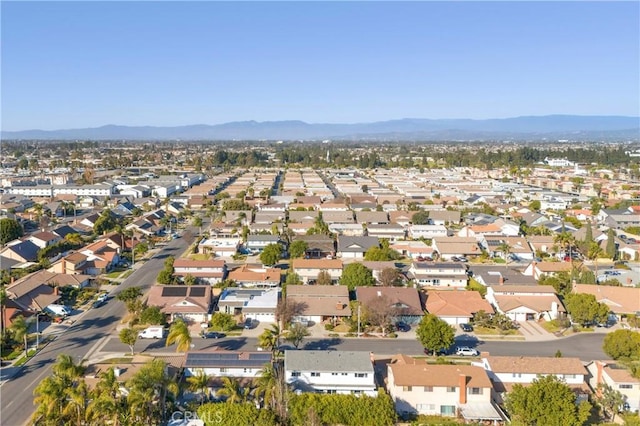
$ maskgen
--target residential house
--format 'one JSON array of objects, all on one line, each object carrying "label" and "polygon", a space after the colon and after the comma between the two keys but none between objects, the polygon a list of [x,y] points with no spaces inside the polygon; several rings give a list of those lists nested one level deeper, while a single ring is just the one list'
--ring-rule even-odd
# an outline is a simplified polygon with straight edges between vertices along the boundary
[{"label": "residential house", "polygon": [[305,251],[305,258],[314,259],[325,259],[329,256],[334,257],[336,254],[335,242],[331,237],[320,234],[314,235],[298,235],[294,237],[293,241],[305,241],[307,244],[307,248]]},{"label": "residential house", "polygon": [[427,364],[426,359],[418,359],[403,355],[396,355],[387,366],[387,389],[393,401],[397,412],[403,417],[409,415],[437,415],[454,417],[459,414],[467,421],[489,421],[502,422],[504,419],[499,410],[493,403],[493,388],[486,371],[482,367],[466,365],[449,365]]},{"label": "residential house", "polygon": [[570,273],[572,269],[572,262],[540,262],[532,261],[526,268],[523,273],[525,275],[531,276],[538,281],[542,276],[551,276],[559,273],[564,272]]},{"label": "residential house", "polygon": [[562,380],[576,393],[579,401],[587,399],[590,392],[587,382],[587,376],[588,372],[580,359],[571,357],[540,357],[518,356],[492,356],[487,352],[481,352],[481,362],[473,362],[472,365],[481,367],[486,371],[493,384],[496,395],[496,402],[502,403],[506,394],[512,390],[514,384],[518,384],[526,386],[541,376],[553,375]]},{"label": "residential house", "polygon": [[589,373],[588,379],[591,387],[596,394],[599,392],[598,385],[602,384],[609,385],[614,391],[618,391],[623,395],[624,401],[628,405],[629,411],[634,412],[640,411],[640,379],[632,375],[628,368],[613,361],[601,361],[597,360],[589,363],[586,367]]},{"label": "residential house", "polygon": [[264,224],[271,225],[278,222],[284,222],[285,218],[285,211],[265,211],[264,209],[268,206],[263,206],[263,210],[256,212],[255,217],[253,223],[258,224]]},{"label": "residential house", "polygon": [[[377,280],[378,284],[381,284],[381,274],[383,270],[391,268],[392,269],[397,269],[395,262],[391,261],[363,261],[359,263],[361,263],[366,267],[372,271],[373,277]],[[399,277],[401,282],[405,281],[405,277],[400,272]]]},{"label": "residential house", "polygon": [[188,322],[195,322],[197,323],[208,322],[212,304],[212,293],[211,286],[207,285],[155,285],[150,288],[146,302],[148,306],[155,306],[159,307],[163,314],[167,315],[169,321],[173,321],[178,318],[181,318]]},{"label": "residential house", "polygon": [[330,210],[328,211],[322,210],[322,218],[324,222],[328,224],[337,223],[355,223],[355,219],[351,210],[336,211]]},{"label": "residential house", "polygon": [[482,265],[472,264],[469,268],[473,278],[479,283],[485,286],[500,285],[538,285],[538,281],[532,277],[524,275],[519,271],[505,265]]},{"label": "residential house", "polygon": [[108,272],[120,262],[119,250],[111,248],[108,242],[99,240],[91,244],[80,249],[79,251],[83,254],[87,256],[87,264],[86,273],[93,275],[97,275]]},{"label": "residential house", "polygon": [[[515,256],[519,259],[528,260],[534,260],[534,253],[525,237],[483,236],[479,241],[480,246],[489,253],[490,257],[499,257],[508,261],[507,254]],[[502,248],[503,243],[509,247],[508,252],[504,252]]]},{"label": "residential house", "polygon": [[[419,293],[415,288],[399,287],[364,287],[360,286],[356,288],[356,299],[361,305],[370,309],[390,309],[393,314],[393,322],[403,321],[409,324],[417,324],[422,319],[424,312]],[[381,299],[384,303],[380,304]]]},{"label": "residential house", "polygon": [[481,250],[478,245],[476,238],[472,237],[445,237],[447,238],[438,237],[433,239],[432,246],[435,252],[444,260],[449,260],[453,257],[470,256],[476,256],[481,254]]},{"label": "residential house", "polygon": [[300,312],[292,318],[295,321],[321,323],[325,321],[330,321],[334,323],[343,319],[351,316],[351,311],[349,303],[349,292],[347,287],[342,285],[330,286],[287,285],[286,298],[287,304],[298,304],[301,308]]},{"label": "residential house", "polygon": [[52,278],[60,275],[41,270],[23,277],[8,285],[5,289],[7,299],[12,301],[16,305],[15,310],[24,316],[26,316],[43,311],[48,305],[58,302],[60,298],[58,286],[53,286]]},{"label": "residential house", "polygon": [[603,225],[617,229],[622,229],[634,226],[640,226],[640,214],[636,212],[633,209],[630,208],[626,209],[601,209],[597,216],[599,223]]},{"label": "residential house", "polygon": [[[366,224],[388,224],[389,220],[387,212],[381,211],[356,211],[355,214],[357,223]],[[374,206],[375,209],[375,203]]]},{"label": "residential house", "polygon": [[377,392],[373,362],[370,352],[359,351],[309,350],[302,351],[289,350],[285,352],[285,381],[293,386],[294,390],[335,394],[360,394],[375,397]]},{"label": "residential house", "polygon": [[468,276],[465,264],[455,263],[431,262],[412,262],[411,266],[409,269],[408,277],[414,279],[417,285],[421,286],[456,289],[462,289],[466,288],[468,281]]},{"label": "residential house", "polygon": [[280,239],[279,235],[269,235],[259,234],[257,235],[247,235],[246,247],[248,250],[262,252],[267,245],[274,244],[280,244]]},{"label": "residential house", "polygon": [[241,287],[256,287],[260,288],[267,287],[279,287],[281,280],[281,270],[278,268],[267,268],[256,265],[243,264],[243,265],[230,271],[228,274],[227,278],[236,282]]},{"label": "residential house", "polygon": [[367,235],[373,237],[381,239],[386,239],[390,241],[390,242],[394,242],[398,240],[402,240],[406,238],[406,233],[405,229],[402,225],[396,224],[390,223],[392,224],[371,224],[367,225]]},{"label": "residential house", "polygon": [[373,247],[379,247],[380,243],[377,237],[359,237],[339,236],[337,241],[338,249],[338,255],[345,259],[363,259],[366,251]]},{"label": "residential house", "polygon": [[554,236],[527,236],[526,238],[531,248],[535,254],[543,254],[541,253],[553,254],[557,252],[557,247],[554,241]]},{"label": "residential house", "polygon": [[523,321],[544,319],[548,321],[561,318],[567,313],[555,292],[555,290],[552,286],[540,285],[536,286],[528,285],[523,286],[509,285],[494,285],[487,288],[486,300],[490,302],[498,312],[504,314],[514,321]]},{"label": "residential house", "polygon": [[325,271],[331,276],[332,282],[337,283],[342,274],[343,268],[343,262],[339,259],[293,259],[291,264],[294,271],[300,278],[304,284],[314,284],[320,272]]},{"label": "residential house", "polygon": [[265,367],[271,364],[272,360],[272,354],[268,351],[233,351],[221,350],[217,348],[192,351],[188,351],[185,357],[184,368],[185,376],[190,377],[203,372],[208,376],[212,377],[259,378]]},{"label": "residential house", "polygon": [[63,274],[87,274],[87,269],[89,269],[88,262],[88,256],[79,252],[74,252],[57,261],[50,266],[46,271]]},{"label": "residential house", "polygon": [[412,259],[415,259],[419,257],[433,259],[433,248],[422,241],[397,241],[391,244],[390,248],[395,250],[404,256],[406,256]]},{"label": "residential house", "polygon": [[357,223],[332,223],[328,225],[330,233],[336,234],[341,236],[360,237],[364,236],[366,230],[363,224]]},{"label": "residential house", "polygon": [[483,311],[488,314],[493,314],[494,310],[490,303],[481,296],[479,292],[473,291],[463,291],[457,292],[429,290],[426,296],[426,301],[425,305],[427,312],[435,315],[442,320],[453,326],[461,324],[469,323],[477,312]]},{"label": "residential house", "polygon": [[503,235],[501,229],[501,227],[494,223],[489,224],[477,225],[478,224],[468,225],[462,228],[457,234],[458,237],[475,237],[477,241],[481,241],[483,237],[492,236],[499,236]]},{"label": "residential house", "polygon": [[38,232],[33,234],[26,239],[33,243],[41,249],[48,247],[57,243],[63,240],[59,235],[46,231]]},{"label": "residential house", "polygon": [[438,237],[447,237],[447,228],[443,225],[421,225],[413,224],[408,226],[407,234],[409,238],[414,239],[418,239],[422,238],[431,239]]},{"label": "residential house", "polygon": [[621,321],[624,315],[637,315],[640,311],[640,288],[636,287],[629,287],[583,284],[573,284],[573,293],[589,294],[593,295],[598,302],[606,304],[617,317],[618,321]]},{"label": "residential house", "polygon": [[314,224],[320,212],[313,210],[315,211],[301,211],[291,210],[288,212],[289,220],[289,224],[294,223],[310,223]]},{"label": "residential house", "polygon": [[245,319],[250,318],[255,321],[270,323],[276,322],[276,310],[280,292],[280,288],[252,289],[233,287],[229,287],[223,290],[218,300],[217,307],[219,311],[236,316],[241,314]]},{"label": "residential house", "polygon": [[389,211],[390,222],[403,226],[405,228],[407,228],[411,222],[413,215],[417,212],[413,211],[405,211],[399,210],[397,211]]},{"label": "residential house", "polygon": [[188,275],[195,277],[199,281],[212,285],[223,281],[227,273],[225,261],[212,259],[204,260],[195,260],[187,258],[179,258],[174,260],[174,275],[183,279]]},{"label": "residential house", "polygon": [[444,226],[452,224],[458,224],[461,220],[461,216],[460,211],[456,210],[434,210],[429,212],[429,219],[432,224],[437,225],[442,225]]},{"label": "residential house", "polygon": [[26,241],[15,240],[8,243],[0,252],[1,257],[14,260],[22,263],[31,262],[35,262],[38,260],[37,255],[40,248],[30,240]]},{"label": "residential house", "polygon": [[203,238],[198,244],[198,250],[200,253],[209,254],[220,257],[233,257],[237,252],[241,244],[242,240],[241,238],[234,238],[214,237],[212,238]]}]

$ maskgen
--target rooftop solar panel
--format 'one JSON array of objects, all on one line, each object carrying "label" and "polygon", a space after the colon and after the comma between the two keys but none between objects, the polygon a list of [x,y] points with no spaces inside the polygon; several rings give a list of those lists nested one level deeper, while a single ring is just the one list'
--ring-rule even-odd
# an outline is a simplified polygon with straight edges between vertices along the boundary
[{"label": "rooftop solar panel", "polygon": [[195,297],[203,297],[205,294],[206,289],[203,287],[191,287],[190,292],[190,296]]},{"label": "rooftop solar panel", "polygon": [[187,292],[187,287],[164,287],[162,291],[162,296],[165,297],[175,297],[186,296]]}]

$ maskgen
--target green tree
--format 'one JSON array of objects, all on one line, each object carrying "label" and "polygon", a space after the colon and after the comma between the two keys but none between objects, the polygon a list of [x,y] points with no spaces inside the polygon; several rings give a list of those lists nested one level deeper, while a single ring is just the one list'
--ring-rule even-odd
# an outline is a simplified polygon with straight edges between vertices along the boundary
[{"label": "green tree", "polygon": [[615,359],[640,359],[640,333],[631,330],[621,329],[608,334],[604,337],[603,348],[604,352],[612,358]]},{"label": "green tree", "polygon": [[429,212],[424,210],[419,210],[414,213],[411,220],[412,224],[419,225],[425,225],[429,223]]},{"label": "green tree", "polygon": [[96,235],[101,235],[115,228],[117,224],[117,222],[114,215],[112,214],[110,209],[104,209],[100,216],[94,224],[93,230]]},{"label": "green tree", "polygon": [[28,344],[27,345],[28,331],[28,325],[26,321],[22,315],[18,315],[12,322],[10,329],[11,331],[13,340],[22,344],[25,351],[25,356],[27,356]]},{"label": "green tree", "polygon": [[615,259],[616,253],[615,232],[613,228],[609,228],[607,235],[607,242],[605,251],[607,256],[611,259]]},{"label": "green tree", "polygon": [[190,389],[197,392],[201,394],[203,403],[207,399],[209,391],[209,387],[208,386],[210,377],[202,370],[198,370],[194,375],[187,377],[186,380]]},{"label": "green tree", "polygon": [[289,250],[290,256],[292,259],[299,258],[303,257],[305,253],[308,248],[308,243],[305,241],[301,240],[297,240],[292,242],[289,246]]},{"label": "green tree", "polygon": [[162,269],[159,273],[156,280],[157,280],[158,284],[169,285],[173,283],[174,277],[172,272],[168,269]]},{"label": "green tree", "polygon": [[389,267],[383,269],[380,273],[379,277],[380,283],[384,286],[397,286],[402,285],[402,274],[394,267]]},{"label": "green tree", "polygon": [[343,272],[339,282],[349,288],[349,291],[354,291],[357,286],[373,286],[376,282],[371,270],[359,262],[355,262],[347,265],[343,268]]},{"label": "green tree", "polygon": [[286,285],[297,285],[302,284],[302,281],[299,275],[292,270],[291,270],[286,274],[285,285],[286,288]]},{"label": "green tree", "polygon": [[142,324],[155,325],[165,325],[166,321],[165,315],[158,306],[146,306],[142,311],[140,315],[140,321]]},{"label": "green tree", "polygon": [[589,403],[585,401],[576,406],[576,396],[568,385],[553,375],[537,378],[531,385],[526,387],[520,384],[516,384],[508,395],[506,401],[506,406],[514,424],[523,425],[568,426],[580,426],[586,424],[591,407]]},{"label": "green tree", "polygon": [[270,328],[265,329],[263,333],[258,336],[258,345],[262,348],[274,352],[278,351],[281,334],[280,327],[276,324],[272,324]]},{"label": "green tree", "polygon": [[187,274],[184,278],[184,284],[188,286],[195,285],[197,284],[197,280],[193,275],[189,274]]},{"label": "green tree", "polygon": [[134,347],[137,340],[137,333],[134,329],[130,328],[125,328],[120,331],[119,336],[121,342],[129,346],[132,356],[134,353]]},{"label": "green tree", "polygon": [[597,301],[594,295],[581,293],[570,293],[565,298],[565,305],[569,314],[571,315],[573,321],[582,324],[590,322],[602,322],[606,321],[609,312],[609,308],[606,304],[598,302]]},{"label": "green tree", "polygon": [[181,352],[186,352],[190,347],[192,340],[187,324],[181,318],[177,318],[172,324],[169,330],[169,333],[166,340],[166,346],[169,346],[175,343],[177,344],[176,351]]},{"label": "green tree", "polygon": [[222,312],[216,312],[212,317],[210,323],[212,328],[217,331],[229,331],[233,329],[236,325],[236,321],[232,315]]},{"label": "green tree", "polygon": [[439,319],[436,315],[430,314],[423,315],[423,317],[417,328],[416,333],[418,341],[427,349],[429,349],[435,355],[438,351],[448,349],[454,342],[455,332],[452,327],[443,320]]},{"label": "green tree", "polygon": [[117,294],[116,298],[121,301],[126,302],[124,303],[140,298],[142,295],[142,289],[141,287],[133,286],[135,287],[130,287],[124,290]]},{"label": "green tree", "polygon": [[369,261],[388,261],[397,260],[401,257],[399,253],[395,250],[389,248],[379,247],[371,247],[365,254],[364,260]]},{"label": "green tree", "polygon": [[594,263],[595,269],[595,278],[598,274],[598,259],[604,256],[604,252],[600,246],[598,242],[592,240],[589,244],[587,250],[586,257]]},{"label": "green tree", "polygon": [[601,406],[605,415],[607,415],[612,423],[615,423],[615,418],[618,411],[624,402],[624,397],[618,390],[614,389],[609,385],[605,383],[599,383],[595,394],[596,400]]},{"label": "green tree", "polygon": [[248,387],[242,387],[239,382],[236,378],[228,377],[222,377],[222,388],[218,392],[219,395],[227,397],[226,402],[229,403],[235,403],[246,402],[249,394],[250,388]]},{"label": "green tree", "polygon": [[290,326],[285,336],[285,340],[291,342],[294,346],[297,349],[304,338],[310,335],[309,329],[303,325],[299,323],[295,323]]},{"label": "green tree", "polygon": [[199,235],[203,234],[202,233],[202,229],[203,221],[202,217],[198,216],[195,216],[192,221],[192,225],[199,228]]},{"label": "green tree", "polygon": [[19,238],[23,236],[23,230],[21,226],[17,220],[8,218],[0,219],[0,245],[3,245],[9,242]]},{"label": "green tree", "polygon": [[538,200],[534,200],[529,203],[529,209],[530,209],[535,212],[539,212],[541,208],[541,202]]},{"label": "green tree", "polygon": [[270,266],[277,264],[281,257],[282,253],[282,246],[277,243],[267,245],[261,253],[259,257],[261,262],[265,265]]}]

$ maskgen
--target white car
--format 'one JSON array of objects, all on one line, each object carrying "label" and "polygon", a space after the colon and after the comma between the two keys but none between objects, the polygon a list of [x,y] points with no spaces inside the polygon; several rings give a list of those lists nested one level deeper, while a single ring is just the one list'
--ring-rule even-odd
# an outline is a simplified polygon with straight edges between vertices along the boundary
[{"label": "white car", "polygon": [[471,348],[465,347],[458,347],[456,350],[456,355],[461,356],[478,356],[479,354],[477,350]]}]

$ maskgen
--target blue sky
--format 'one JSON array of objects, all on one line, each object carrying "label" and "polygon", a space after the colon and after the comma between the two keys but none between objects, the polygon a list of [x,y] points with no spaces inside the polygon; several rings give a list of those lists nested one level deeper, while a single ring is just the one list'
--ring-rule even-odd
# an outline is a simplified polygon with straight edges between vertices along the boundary
[{"label": "blue sky", "polygon": [[1,2],[2,65],[1,98],[3,130],[52,129],[100,126],[106,124],[167,126],[249,120],[263,121],[296,119],[316,123],[352,123],[404,118],[493,118],[544,114],[640,115],[640,6],[638,2],[167,2]]}]

